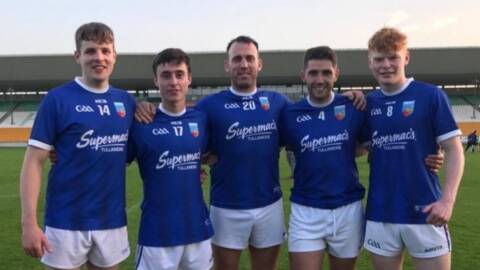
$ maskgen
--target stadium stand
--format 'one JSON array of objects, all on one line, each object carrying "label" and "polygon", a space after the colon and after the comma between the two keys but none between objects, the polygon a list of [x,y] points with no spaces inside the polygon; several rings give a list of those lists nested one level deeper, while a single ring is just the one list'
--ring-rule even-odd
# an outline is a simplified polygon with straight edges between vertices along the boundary
[{"label": "stadium stand", "polygon": [[453,105],[452,108],[453,113],[455,118],[457,122],[471,122],[469,121],[475,122],[480,121],[480,116],[479,112],[475,110],[473,106],[469,105]]},{"label": "stadium stand", "polygon": [[13,105],[6,106],[7,110],[3,111],[0,106],[0,111],[2,112],[2,116],[0,116],[0,127],[32,127],[33,123],[39,103],[37,102],[18,102]]},{"label": "stadium stand", "polygon": [[33,101],[9,102],[5,101],[0,103],[0,144],[5,145],[10,145],[17,146],[15,145],[24,144],[28,140],[39,103],[38,101]]}]

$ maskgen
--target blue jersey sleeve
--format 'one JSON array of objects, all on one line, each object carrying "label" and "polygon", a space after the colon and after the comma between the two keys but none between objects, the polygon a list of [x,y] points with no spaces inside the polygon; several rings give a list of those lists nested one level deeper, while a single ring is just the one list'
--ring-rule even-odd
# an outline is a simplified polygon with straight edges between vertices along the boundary
[{"label": "blue jersey sleeve", "polygon": [[40,106],[32,128],[32,132],[30,137],[29,144],[46,150],[51,150],[53,147],[56,139],[57,125],[58,119],[62,114],[58,112],[57,104],[54,95],[47,95],[42,102]]},{"label": "blue jersey sleeve", "polygon": [[370,128],[368,124],[367,117],[366,118],[367,111],[362,111],[364,112],[359,113],[359,122],[362,123],[361,126],[357,139],[357,142],[362,145],[369,142],[370,140],[370,138],[369,134],[371,134],[370,132]]},{"label": "blue jersey sleeve", "polygon": [[438,89],[434,93],[436,94],[432,100],[432,111],[431,111],[433,122],[434,133],[437,138],[437,142],[443,141],[452,137],[457,136],[461,134],[454,119],[448,100],[445,94],[442,90]]},{"label": "blue jersey sleeve", "polygon": [[282,108],[280,113],[279,122],[279,144],[282,148],[288,145],[287,131],[288,121],[288,113],[287,111],[289,107],[290,106],[294,104],[287,96],[283,95],[279,95],[282,99],[281,103]]},{"label": "blue jersey sleeve", "polygon": [[205,130],[206,135],[206,139],[204,141],[202,145],[202,153],[207,153],[212,151],[212,145],[213,145],[211,133],[212,127],[210,126],[212,122],[208,120],[208,106],[206,101],[209,99],[209,96],[202,98],[195,106],[194,109],[201,112],[204,117],[201,119],[204,119],[205,123],[206,131]]},{"label": "blue jersey sleeve", "polygon": [[137,146],[134,138],[136,129],[135,128],[135,123],[131,128],[127,146],[127,157],[126,162],[129,163],[136,159],[137,155]]},{"label": "blue jersey sleeve", "polygon": [[202,153],[206,153],[209,151],[208,148],[210,138],[210,134],[208,126],[208,120],[206,116],[206,114],[202,113],[202,118],[201,118],[204,123],[203,125],[205,128],[204,132],[205,134],[205,138],[202,142],[202,148],[201,146]]}]

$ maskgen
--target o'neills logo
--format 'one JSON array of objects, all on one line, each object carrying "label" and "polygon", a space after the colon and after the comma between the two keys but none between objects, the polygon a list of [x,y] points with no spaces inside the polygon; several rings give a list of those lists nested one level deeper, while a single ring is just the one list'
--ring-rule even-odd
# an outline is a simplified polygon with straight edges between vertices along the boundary
[{"label": "o'neills logo", "polygon": [[123,151],[125,145],[128,140],[128,133],[121,134],[117,134],[102,136],[93,136],[94,130],[89,130],[80,137],[80,141],[75,146],[80,149],[82,148],[89,147],[94,150],[100,150],[104,152],[114,152]]},{"label": "o'neills logo", "polygon": [[318,138],[310,139],[310,135],[304,136],[301,141],[301,152],[308,150],[311,152],[325,152],[337,150],[341,150],[341,144],[345,141],[349,141],[349,133],[345,130],[344,132],[334,135],[330,135]]},{"label": "o'neills logo", "polygon": [[164,151],[160,156],[157,163],[156,168],[157,170],[161,169],[165,167],[172,169],[184,170],[197,169],[201,156],[201,152],[190,153],[178,155],[169,156],[169,151]]},{"label": "o'neills logo", "polygon": [[239,127],[239,122],[233,123],[229,128],[226,136],[226,140],[230,140],[235,137],[240,139],[257,140],[264,139],[268,139],[272,133],[272,131],[277,129],[276,124],[274,120],[270,122],[265,124],[260,124],[255,126],[251,126]]},{"label": "o'neills logo", "polygon": [[405,149],[405,145],[410,141],[415,141],[416,139],[415,132],[411,127],[408,131],[400,133],[389,134],[378,136],[378,131],[374,131],[372,135],[372,142],[371,146],[374,147],[383,148],[387,150],[401,149]]}]

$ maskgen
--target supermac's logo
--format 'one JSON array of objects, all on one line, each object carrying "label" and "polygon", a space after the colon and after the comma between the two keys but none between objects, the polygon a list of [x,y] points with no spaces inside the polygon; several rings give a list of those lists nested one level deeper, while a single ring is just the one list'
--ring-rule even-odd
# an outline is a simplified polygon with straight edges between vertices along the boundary
[{"label": "supermac's logo", "polygon": [[273,131],[277,129],[276,124],[274,120],[268,123],[252,126],[248,126],[240,127],[240,122],[234,122],[228,129],[225,139],[230,140],[234,138],[252,140],[250,141],[256,140],[269,139]]},{"label": "supermac's logo", "polygon": [[170,156],[170,151],[164,151],[159,157],[158,162],[155,168],[158,170],[165,168],[183,170],[189,170],[196,169],[199,165],[201,154],[200,152],[190,153],[178,155],[174,155]]},{"label": "supermac's logo", "polygon": [[344,132],[332,135],[324,136],[326,137],[311,138],[308,134],[302,138],[300,142],[301,146],[301,151],[302,153],[306,151],[313,152],[327,152],[331,151],[340,150],[343,143],[349,141],[349,134],[345,129]]},{"label": "supermac's logo", "polygon": [[270,106],[269,102],[268,97],[259,97],[259,100],[261,104],[262,109],[267,110],[269,110]]},{"label": "supermac's logo", "polygon": [[198,124],[196,122],[187,123],[189,124],[189,126],[190,132],[193,137],[195,138],[199,136],[199,131]]},{"label": "supermac's logo", "polygon": [[126,116],[126,111],[123,103],[121,102],[114,102],[115,110],[116,108],[117,115],[123,118]]},{"label": "supermac's logo", "polygon": [[409,116],[414,112],[415,102],[416,101],[404,101],[402,105],[402,113],[404,117],[408,117]]},{"label": "supermac's logo", "polygon": [[80,137],[80,141],[75,145],[79,149],[89,147],[93,150],[99,150],[103,152],[120,152],[124,150],[125,145],[128,140],[128,133],[120,134],[115,134],[103,136],[94,136],[94,130],[89,130]]},{"label": "supermac's logo", "polygon": [[341,105],[339,106],[335,106],[334,109],[335,118],[340,121],[341,119],[342,121],[345,117],[345,105]]},{"label": "supermac's logo", "polygon": [[371,144],[372,148],[377,147],[386,150],[405,150],[407,144],[412,141],[416,141],[416,135],[414,130],[411,128],[407,131],[398,133],[379,135],[378,131],[374,131],[372,134],[372,142]]}]

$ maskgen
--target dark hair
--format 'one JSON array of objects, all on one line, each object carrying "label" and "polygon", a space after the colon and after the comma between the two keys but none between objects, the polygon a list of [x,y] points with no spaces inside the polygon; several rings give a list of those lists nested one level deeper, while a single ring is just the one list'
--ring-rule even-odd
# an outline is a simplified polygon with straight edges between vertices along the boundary
[{"label": "dark hair", "polygon": [[319,47],[314,47],[307,50],[304,57],[304,68],[305,68],[310,60],[327,60],[331,61],[333,66],[336,67],[337,65],[337,58],[335,53],[330,47],[326,46],[317,46]]},{"label": "dark hair", "polygon": [[237,42],[238,43],[247,43],[245,44],[253,43],[258,51],[258,42],[256,41],[252,38],[248,36],[244,36],[242,35],[233,39],[228,43],[226,51],[228,55],[229,50],[233,43]]},{"label": "dark hair", "polygon": [[104,23],[96,22],[91,22],[81,25],[77,30],[75,34],[75,38],[76,50],[79,51],[81,46],[81,41],[92,41],[98,43],[114,43],[114,35],[112,29]]},{"label": "dark hair", "polygon": [[157,67],[162,64],[170,63],[172,62],[178,64],[185,63],[189,74],[191,72],[190,63],[190,57],[182,50],[178,48],[168,48],[158,53],[153,60],[152,67],[154,75],[156,75]]}]

